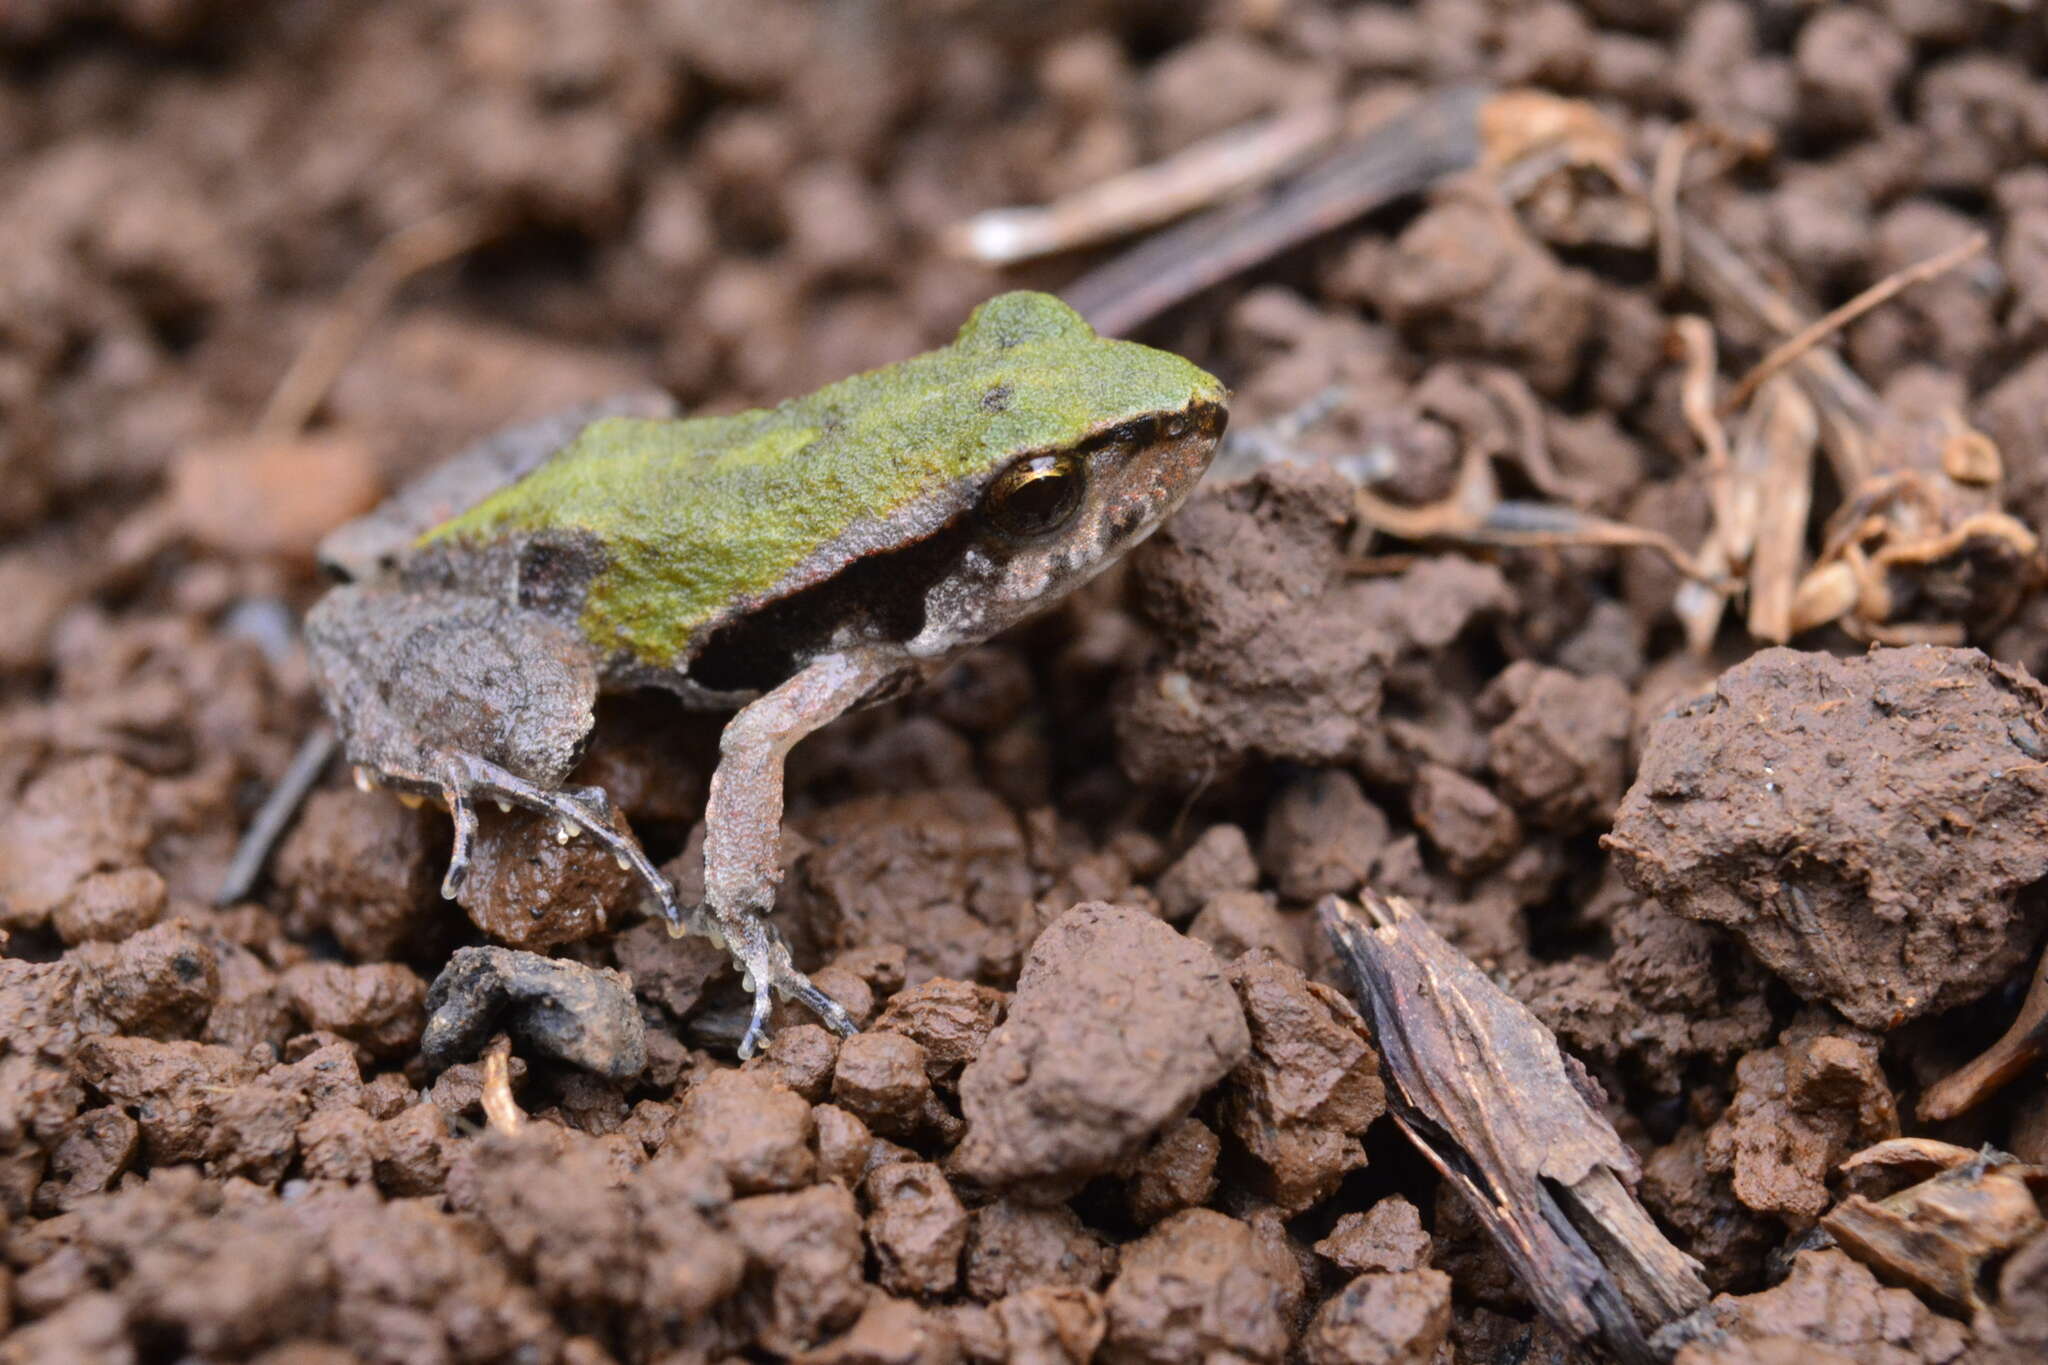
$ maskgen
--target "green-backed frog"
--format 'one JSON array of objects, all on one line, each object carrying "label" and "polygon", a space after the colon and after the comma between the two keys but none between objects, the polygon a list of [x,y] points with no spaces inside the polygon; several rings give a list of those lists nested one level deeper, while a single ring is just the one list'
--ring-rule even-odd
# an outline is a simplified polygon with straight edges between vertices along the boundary
[{"label": "green-backed frog", "polygon": [[[470,857],[479,798],[531,808],[603,843],[646,884],[674,933],[703,933],[729,949],[755,1002],[742,1056],[761,1040],[773,991],[800,1000],[836,1031],[852,1032],[850,1016],[797,970],[768,916],[777,882],[784,758],[796,741],[850,708],[901,693],[959,651],[1051,605],[1137,544],[1178,506],[1207,468],[1226,421],[1226,390],[1213,376],[1171,353],[1097,336],[1077,313],[1048,295],[1018,291],[981,304],[947,346],[765,410],[679,420],[629,402],[502,433],[444,465],[323,545],[325,565],[342,580],[309,614],[305,634],[318,685],[353,764],[384,783],[446,802],[455,842],[442,893],[455,895]],[[566,785],[588,737],[599,692],[665,688],[689,706],[739,708],[723,731],[706,812],[704,904],[688,908],[614,816],[604,790]]]}]

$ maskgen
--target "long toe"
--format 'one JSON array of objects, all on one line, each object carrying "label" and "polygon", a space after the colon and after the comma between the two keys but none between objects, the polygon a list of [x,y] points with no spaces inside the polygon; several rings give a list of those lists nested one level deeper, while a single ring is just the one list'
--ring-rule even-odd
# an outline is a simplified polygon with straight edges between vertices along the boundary
[{"label": "long toe", "polygon": [[800,977],[790,992],[797,1000],[811,1010],[832,1031],[844,1038],[858,1032],[858,1026],[845,1008],[806,979]]},{"label": "long toe", "polygon": [[771,1003],[771,993],[764,976],[756,980],[754,1005],[749,1024],[738,1048],[738,1056],[742,1061],[753,1056],[766,1036]]}]

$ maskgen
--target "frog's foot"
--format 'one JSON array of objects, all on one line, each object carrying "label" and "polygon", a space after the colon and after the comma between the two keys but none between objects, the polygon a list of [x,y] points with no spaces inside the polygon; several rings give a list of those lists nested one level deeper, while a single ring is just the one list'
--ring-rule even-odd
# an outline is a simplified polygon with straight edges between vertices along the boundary
[{"label": "frog's foot", "polygon": [[842,1005],[828,996],[793,966],[787,944],[775,927],[757,914],[722,919],[727,946],[742,974],[742,986],[753,994],[753,1008],[748,1027],[737,1050],[741,1060],[752,1056],[765,1036],[774,995],[796,1000],[817,1016],[829,1029],[843,1037],[857,1033],[858,1027]]},{"label": "frog's foot", "polygon": [[452,898],[467,869],[476,826],[473,801],[480,796],[555,816],[565,839],[577,831],[590,836],[614,856],[620,867],[631,871],[653,892],[663,917],[676,927],[687,923],[672,884],[650,861],[635,839],[615,827],[613,803],[599,787],[547,789],[474,756],[458,755],[447,759],[440,782],[456,826],[455,848],[442,894]]}]

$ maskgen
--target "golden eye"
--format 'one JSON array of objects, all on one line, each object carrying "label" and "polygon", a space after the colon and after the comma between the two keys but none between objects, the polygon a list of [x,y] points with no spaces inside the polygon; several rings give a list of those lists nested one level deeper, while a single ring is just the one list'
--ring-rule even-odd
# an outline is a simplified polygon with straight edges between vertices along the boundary
[{"label": "golden eye", "polygon": [[997,530],[1013,538],[1026,539],[1049,535],[1063,527],[1081,506],[1085,477],[1082,462],[1072,454],[1036,455],[1020,461],[1000,475],[985,497],[984,512]]}]

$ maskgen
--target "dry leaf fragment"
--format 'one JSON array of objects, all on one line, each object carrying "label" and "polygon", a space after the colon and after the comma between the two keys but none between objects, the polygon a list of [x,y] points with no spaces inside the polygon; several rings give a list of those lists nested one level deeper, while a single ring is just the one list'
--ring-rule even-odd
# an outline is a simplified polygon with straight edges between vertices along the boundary
[{"label": "dry leaf fragment", "polygon": [[2048,1225],[2029,1183],[2043,1178],[2042,1170],[1989,1151],[1880,1201],[1853,1194],[1820,1221],[1844,1251],[1890,1281],[1901,1284],[1953,1311],[1969,1314],[1985,1307],[1979,1288],[1986,1262],[2009,1252]]}]

